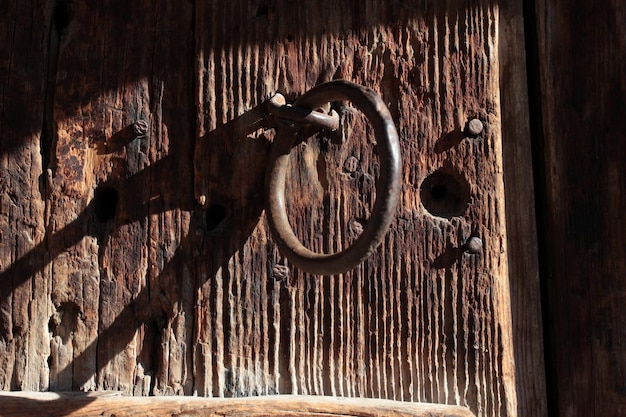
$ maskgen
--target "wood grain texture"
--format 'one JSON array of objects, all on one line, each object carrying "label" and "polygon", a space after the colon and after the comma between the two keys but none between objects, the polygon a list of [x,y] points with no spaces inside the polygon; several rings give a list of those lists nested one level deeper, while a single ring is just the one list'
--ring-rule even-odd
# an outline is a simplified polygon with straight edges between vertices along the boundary
[{"label": "wood grain texture", "polygon": [[626,143],[622,140],[626,126],[623,111],[626,105],[626,8],[622,2],[611,1],[593,5],[583,2],[538,2],[536,12],[538,30],[545,178],[541,185],[545,188],[543,231],[546,267],[546,285],[550,321],[547,325],[551,349],[548,354],[554,390],[553,411],[562,416],[579,416],[624,415],[626,411],[626,323],[624,319],[624,301],[626,294],[625,224],[623,213],[626,191]]},{"label": "wood grain texture", "polygon": [[[51,136],[34,153],[44,155],[33,170],[43,175],[45,195],[37,195],[40,235],[7,263],[24,259],[30,273],[21,276],[10,265],[3,273],[3,281],[22,279],[6,293],[17,298],[22,284],[33,285],[41,274],[41,286],[23,301],[37,330],[24,353],[8,350],[1,358],[12,375],[31,374],[28,384],[15,384],[13,376],[4,377],[3,388],[70,390],[119,390],[131,395],[189,395],[234,397],[273,394],[294,394],[381,398],[468,406],[478,416],[515,415],[516,405],[501,137],[498,46],[498,7],[488,2],[321,2],[305,5],[286,1],[174,2],[110,2],[94,5],[60,1],[48,3],[43,20],[58,27],[51,49],[55,55],[49,107]],[[328,277],[309,276],[290,266],[273,245],[263,214],[265,162],[274,131],[259,121],[263,103],[278,90],[291,100],[316,84],[334,78],[348,79],[376,89],[388,104],[400,133],[404,164],[404,184],[396,221],[376,256],[350,273]],[[303,242],[318,251],[334,252],[352,243],[370,213],[379,168],[372,133],[362,116],[346,104],[338,105],[348,143],[340,147],[321,134],[294,150],[287,192],[292,225]],[[475,139],[462,134],[467,120],[481,118],[486,129]],[[485,244],[480,254],[468,255],[462,246],[470,236],[479,236]],[[2,313],[13,322],[24,316],[24,308],[5,302]],[[135,138],[133,122],[147,121],[148,132]],[[194,200],[204,194],[204,209]]]},{"label": "wood grain texture", "polygon": [[229,416],[345,416],[366,417],[370,416],[425,417],[470,417],[474,415],[463,407],[434,404],[415,404],[388,400],[354,399],[312,396],[280,396],[228,399],[206,399],[195,397],[159,397],[143,398],[123,396],[118,393],[43,393],[24,392],[20,393],[0,393],[0,416],[4,417],[23,416],[25,411],[30,416],[78,416],[82,417],[112,415],[120,417],[131,416]]},{"label": "wood grain texture", "polygon": [[[188,63],[192,52],[191,5],[135,3],[131,5],[113,2],[96,7],[78,3],[68,6],[69,26],[59,54],[55,102],[56,133],[50,195],[49,234],[64,236],[51,270],[52,287],[51,300],[59,319],[51,318],[51,366],[50,388],[56,390],[116,389],[137,394],[190,392],[191,386],[186,376],[190,364],[191,320],[193,301],[189,251],[181,252],[191,219],[192,197],[192,178],[189,167],[193,149],[192,111],[193,95],[192,71]],[[140,120],[146,122],[148,129],[142,137],[127,136],[128,127]]]},{"label": "wood grain texture", "polygon": [[39,258],[46,258],[46,251],[42,249],[45,239],[44,219],[45,207],[45,178],[42,163],[46,156],[44,150],[52,132],[45,126],[50,115],[47,109],[50,97],[46,86],[49,72],[55,69],[48,38],[55,36],[54,28],[37,23],[51,20],[52,10],[46,7],[16,2],[4,8],[0,36],[3,51],[0,55],[0,389],[42,389],[48,377],[46,358],[50,355],[47,343],[48,291],[49,285],[45,272],[32,267],[32,252]]},{"label": "wood grain texture", "polygon": [[[305,6],[286,3],[241,2],[202,5],[196,14],[199,144],[197,150],[215,156],[196,159],[196,196],[206,196],[205,205],[224,204],[232,217],[223,234],[237,231],[233,224],[246,224],[248,194],[263,187],[263,170],[251,164],[241,143],[272,140],[273,132],[265,128],[251,135],[220,136],[220,129],[237,132],[240,118],[250,118],[275,91],[293,99],[324,79],[343,78],[375,88],[389,105],[400,132],[404,162],[404,185],[397,219],[379,252],[366,264],[342,276],[316,277],[299,272],[276,252],[263,219],[241,249],[215,238],[203,242],[208,280],[201,286],[201,300],[208,305],[204,326],[194,344],[203,348],[198,359],[204,378],[214,378],[204,388],[203,395],[235,396],[263,393],[319,394],[370,397],[467,405],[479,415],[508,415],[516,408],[510,322],[506,242],[501,159],[497,40],[497,9],[484,4],[462,7],[418,4],[342,3],[342,8],[331,2]],[[341,148],[318,136],[294,150],[287,190],[292,227],[305,244],[315,251],[335,252],[350,244],[371,209],[378,166],[370,129],[361,116],[349,106],[342,106],[349,142]],[[431,215],[420,202],[420,191],[425,179],[439,169],[445,179],[443,187],[458,198],[431,202],[439,217]],[[223,195],[216,195],[223,173],[229,169],[233,178],[248,177],[255,188],[225,186]],[[480,117],[487,127],[479,138],[464,140],[462,131],[467,120]],[[464,255],[462,245],[473,233],[483,238],[486,250],[479,256]],[[467,184],[467,205],[463,204],[465,180]]]},{"label": "wood grain texture", "polygon": [[540,283],[538,256],[533,161],[529,108],[524,18],[522,2],[507,1],[500,4],[499,43],[503,156],[507,226],[507,242],[509,254],[509,267],[512,319],[515,352],[516,390],[518,401],[518,416],[544,416],[548,414],[546,389]]}]

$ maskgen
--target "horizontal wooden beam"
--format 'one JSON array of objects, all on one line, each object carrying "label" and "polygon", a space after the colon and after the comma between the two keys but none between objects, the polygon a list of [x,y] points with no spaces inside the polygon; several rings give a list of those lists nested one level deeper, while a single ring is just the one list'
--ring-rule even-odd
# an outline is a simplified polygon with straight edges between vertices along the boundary
[{"label": "horizontal wooden beam", "polygon": [[135,397],[125,396],[117,392],[62,393],[40,392],[0,392],[0,417],[35,416],[64,416],[68,417],[113,416],[119,417],[134,416],[149,416],[153,417],[174,416],[221,416],[289,416],[294,417],[317,416],[356,416],[360,417],[375,416],[471,417],[473,415],[468,409],[458,406],[422,403],[412,403],[388,400],[285,395],[223,399],[192,397]]}]

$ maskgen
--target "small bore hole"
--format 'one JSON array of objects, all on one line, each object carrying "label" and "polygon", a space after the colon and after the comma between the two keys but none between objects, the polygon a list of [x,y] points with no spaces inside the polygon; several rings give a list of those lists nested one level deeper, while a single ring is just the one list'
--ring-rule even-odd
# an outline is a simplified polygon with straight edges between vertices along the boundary
[{"label": "small bore hole", "polygon": [[457,171],[451,168],[441,168],[431,173],[423,182],[421,186],[420,193],[421,201],[425,209],[433,216],[447,218],[462,216],[468,208],[470,199],[470,188],[466,179]]},{"label": "small bore hole", "polygon": [[208,231],[213,231],[217,229],[222,223],[226,217],[226,209],[221,205],[216,204],[208,207],[206,211],[206,222]]},{"label": "small bore hole", "polygon": [[109,187],[98,187],[95,191],[93,202],[94,212],[97,221],[101,223],[105,223],[114,218],[116,214],[119,197],[116,189]]}]

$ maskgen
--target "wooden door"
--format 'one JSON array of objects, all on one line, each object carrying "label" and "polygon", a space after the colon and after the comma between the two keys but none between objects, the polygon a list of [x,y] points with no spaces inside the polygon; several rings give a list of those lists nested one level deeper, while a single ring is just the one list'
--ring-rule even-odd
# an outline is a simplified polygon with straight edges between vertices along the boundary
[{"label": "wooden door", "polygon": [[[479,416],[505,416],[540,408],[528,405],[543,377],[525,374],[540,354],[522,355],[516,372],[514,355],[535,341],[514,339],[510,291],[513,280],[517,258],[509,268],[507,221],[515,228],[515,211],[506,212],[503,163],[503,117],[500,92],[500,44],[500,29],[517,27],[506,20],[502,27],[499,7],[491,2],[382,1],[304,2],[243,0],[182,2],[112,1],[101,5],[61,0],[12,6],[2,37],[15,53],[3,62],[5,89],[20,92],[18,106],[4,104],[3,128],[2,263],[0,310],[0,388],[30,390],[118,390],[135,395],[189,395],[231,397],[279,394],[303,394],[377,398],[463,405]],[[374,89],[389,107],[400,137],[403,165],[400,201],[391,229],[376,254],[351,272],[330,276],[310,275],[292,266],[277,250],[264,218],[264,180],[268,153],[275,134],[271,119],[263,117],[267,100],[279,91],[291,101],[321,82],[342,78]],[[348,103],[338,104],[346,144],[339,146],[325,134],[317,134],[293,150],[287,188],[291,224],[304,244],[317,251],[335,252],[350,245],[365,224],[374,201],[379,167],[375,138],[362,115]],[[538,320],[535,307],[512,304],[520,322]],[[480,120],[483,129],[469,134],[469,121]],[[470,237],[483,246],[472,253],[466,247]],[[540,328],[531,327],[530,336],[539,336]]]}]

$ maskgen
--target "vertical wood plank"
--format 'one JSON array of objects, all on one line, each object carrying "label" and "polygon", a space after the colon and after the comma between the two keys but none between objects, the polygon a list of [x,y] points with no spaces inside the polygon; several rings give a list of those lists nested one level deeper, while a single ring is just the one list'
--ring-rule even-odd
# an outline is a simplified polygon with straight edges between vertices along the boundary
[{"label": "vertical wood plank", "polygon": [[54,108],[55,135],[52,149],[48,231],[54,244],[48,249],[54,254],[50,274],[52,285],[50,297],[55,309],[51,318],[51,388],[55,390],[113,389],[141,395],[152,393],[191,393],[190,348],[193,295],[192,263],[184,240],[189,233],[192,175],[181,175],[193,152],[190,112],[193,85],[191,69],[182,71],[191,54],[190,30],[191,8],[162,4],[112,2],[94,7],[84,4],[59,2],[66,9],[67,25],[60,43],[56,81],[49,87],[55,89]]},{"label": "vertical wood plank", "polygon": [[[505,218],[503,192],[498,53],[498,7],[488,5],[383,4],[379,2],[304,5],[285,2],[199,2],[196,6],[196,54],[199,85],[198,140],[196,160],[196,196],[205,202],[207,216],[217,204],[225,207],[230,219],[203,241],[204,259],[209,259],[200,293],[206,324],[215,330],[197,329],[195,343],[216,353],[195,355],[196,367],[219,382],[201,386],[205,395],[234,396],[267,393],[321,394],[374,397],[468,405],[477,415],[504,415],[516,413]],[[379,252],[356,271],[333,277],[310,276],[290,266],[273,245],[263,217],[248,239],[238,240],[241,226],[256,223],[260,212],[247,210],[260,196],[248,190],[262,188],[264,168],[252,163],[250,153],[265,149],[274,132],[268,128],[249,133],[244,122],[257,119],[258,107],[277,91],[292,99],[318,83],[333,78],[348,79],[377,89],[389,106],[400,131],[404,161],[404,185],[397,219]],[[314,251],[337,252],[354,241],[375,200],[375,180],[379,168],[371,130],[358,111],[345,107],[347,145],[339,147],[318,136],[294,150],[287,185],[291,223],[298,236]],[[259,337],[273,365],[250,367],[256,361],[247,332],[251,328],[262,329]],[[260,306],[264,297],[273,299],[271,315],[251,309],[243,294],[248,285],[261,289],[252,305]],[[476,116],[487,126],[478,138],[463,138],[465,123]],[[471,235],[481,236],[486,246],[480,255],[465,254],[462,247]],[[236,193],[223,183],[226,168],[232,177],[246,179]],[[436,187],[456,194],[456,201],[438,201]],[[200,160],[198,154],[214,155]]]},{"label": "vertical wood plank", "polygon": [[40,22],[52,22],[53,9],[45,5],[22,2],[14,2],[3,7],[3,22],[0,32],[0,42],[3,46],[0,56],[0,390],[21,389],[39,390],[48,388],[48,367],[46,361],[50,353],[47,333],[49,302],[46,295],[49,287],[45,273],[42,269],[46,264],[46,243],[44,226],[46,178],[42,163],[46,158],[46,146],[51,132],[45,126],[48,121],[48,92],[45,87],[49,71],[54,64],[49,37],[55,35],[55,24],[41,26]]},{"label": "vertical wood plank", "polygon": [[624,35],[626,28],[626,9],[623,2],[614,1],[596,4],[581,2],[551,2],[537,1],[536,5],[543,142],[545,177],[541,184],[545,191],[543,230],[542,236],[545,248],[547,300],[550,320],[547,325],[551,350],[547,357],[554,383],[554,412],[564,416],[623,414],[626,409],[625,381],[626,375],[625,347],[624,296],[626,292],[626,262],[623,255],[624,241],[624,223],[622,212],[624,207],[626,146],[621,139],[626,125],[623,115],[626,94],[626,52]]},{"label": "vertical wood plank", "polygon": [[500,79],[501,91],[503,156],[507,226],[507,243],[509,251],[509,267],[512,319],[515,352],[516,388],[518,400],[518,415],[531,416],[544,416],[548,414],[545,374],[544,351],[538,255],[534,180],[533,157],[529,109],[527,61],[523,3],[519,2],[503,2],[500,6],[499,37]]}]

